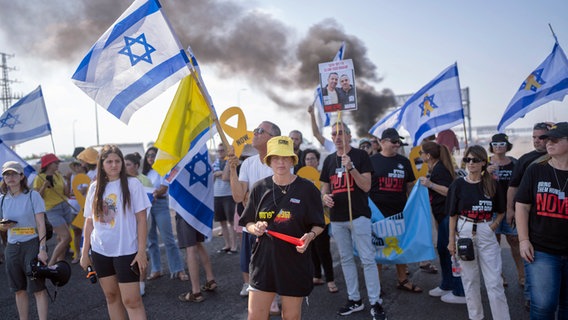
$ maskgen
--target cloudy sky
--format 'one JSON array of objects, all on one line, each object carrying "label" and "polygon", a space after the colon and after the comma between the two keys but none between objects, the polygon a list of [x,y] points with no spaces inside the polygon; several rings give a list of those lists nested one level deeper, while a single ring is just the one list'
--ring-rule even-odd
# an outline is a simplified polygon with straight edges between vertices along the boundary
[{"label": "cloudy sky", "polygon": [[[496,125],[514,93],[529,73],[551,53],[554,41],[547,23],[552,24],[561,45],[568,49],[568,2],[564,0],[542,1],[365,1],[359,0],[349,1],[209,1],[161,0],[162,5],[184,47],[191,46],[201,64],[204,79],[219,114],[230,106],[241,105],[251,130],[265,119],[278,123],[285,134],[293,129],[303,130],[308,141],[312,139],[306,109],[312,98],[318,75],[317,63],[331,60],[342,39],[348,42],[346,57],[354,60],[361,108],[354,116],[358,129],[365,132],[386,108],[389,94],[408,94],[418,90],[449,65],[457,61],[461,85],[470,89],[472,126]],[[98,108],[99,143],[147,142],[155,140],[177,86],[173,87],[134,115],[127,126],[99,107],[71,82],[71,76],[90,47],[130,4],[128,0],[68,1],[22,1],[0,0],[0,52],[14,54],[7,64],[18,69],[10,72],[13,93],[25,94],[42,85],[52,129],[57,154],[71,154],[75,146],[89,146],[97,143],[95,108]],[[568,120],[568,101],[552,102],[514,123],[511,127],[529,127],[535,122]],[[16,150],[22,156],[52,151],[50,136],[19,145]]]}]

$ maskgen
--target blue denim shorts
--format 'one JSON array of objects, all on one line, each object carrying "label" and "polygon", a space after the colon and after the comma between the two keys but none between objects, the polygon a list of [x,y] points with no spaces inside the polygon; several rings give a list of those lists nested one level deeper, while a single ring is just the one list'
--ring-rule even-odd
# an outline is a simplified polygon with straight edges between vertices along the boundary
[{"label": "blue denim shorts", "polygon": [[[516,228],[512,228],[507,222],[505,218],[504,218],[496,229],[495,232],[496,234],[513,235],[517,235],[517,230]],[[494,218],[498,215],[495,213],[494,213],[493,218],[496,219]]]}]

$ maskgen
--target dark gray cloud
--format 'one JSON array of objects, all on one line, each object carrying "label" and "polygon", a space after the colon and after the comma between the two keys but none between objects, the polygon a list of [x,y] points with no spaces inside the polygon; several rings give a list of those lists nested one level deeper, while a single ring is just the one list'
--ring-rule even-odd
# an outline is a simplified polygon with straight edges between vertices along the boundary
[{"label": "dark gray cloud", "polygon": [[[342,41],[347,42],[346,59],[353,59],[356,72],[359,109],[354,115],[360,134],[366,132],[380,114],[394,103],[389,91],[379,92],[372,87],[381,81],[376,66],[369,58],[365,44],[356,36],[347,34],[341,25],[333,19],[326,19],[312,26],[304,36],[298,36],[292,27],[261,11],[253,10],[233,1],[163,0],[162,5],[184,47],[190,45],[201,64],[215,66],[221,78],[243,77],[258,91],[262,91],[279,106],[292,109],[305,109],[313,97],[313,89],[318,82],[317,64],[332,60]],[[55,61],[72,63],[78,62],[100,36],[130,4],[131,0],[63,1],[21,1],[1,0],[0,23],[1,31],[14,47],[1,50],[11,52],[23,52],[27,55]],[[282,91],[293,92],[305,98],[288,101],[289,97],[281,95]]]}]

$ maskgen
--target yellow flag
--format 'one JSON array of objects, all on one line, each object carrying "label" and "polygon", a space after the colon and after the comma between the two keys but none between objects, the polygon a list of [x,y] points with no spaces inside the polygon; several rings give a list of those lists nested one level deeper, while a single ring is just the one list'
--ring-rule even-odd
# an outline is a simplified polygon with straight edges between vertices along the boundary
[{"label": "yellow flag", "polygon": [[155,143],[155,147],[159,149],[153,168],[162,176],[169,172],[187,153],[193,140],[208,127],[212,124],[211,114],[205,99],[199,89],[197,84],[192,76],[187,76],[181,81],[175,96],[162,126],[158,137]]}]

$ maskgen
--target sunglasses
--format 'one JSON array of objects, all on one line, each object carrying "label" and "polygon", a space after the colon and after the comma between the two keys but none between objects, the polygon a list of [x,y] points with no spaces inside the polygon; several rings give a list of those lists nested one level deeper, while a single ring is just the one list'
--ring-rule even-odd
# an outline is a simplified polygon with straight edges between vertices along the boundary
[{"label": "sunglasses", "polygon": [[256,136],[257,134],[260,135],[264,133],[269,134],[267,135],[274,136],[271,134],[266,130],[260,127],[257,128],[256,127],[253,131],[253,132]]},{"label": "sunglasses", "polygon": [[[560,137],[562,138],[556,137],[549,137],[551,136],[547,137],[549,142],[553,143],[557,143],[561,140],[564,139],[568,139],[568,137]],[[543,136],[539,137],[542,141],[543,140],[542,137]]]},{"label": "sunglasses", "polygon": [[472,162],[476,164],[477,163],[479,163],[483,161],[484,160],[472,157],[465,157],[461,160],[465,163],[470,163]]},{"label": "sunglasses", "polygon": [[155,158],[156,157],[156,153],[148,153],[147,156],[147,158]]},{"label": "sunglasses", "polygon": [[389,143],[396,144],[400,144],[403,142],[400,140],[395,140],[387,139],[386,140],[391,142]]},{"label": "sunglasses", "polygon": [[508,144],[505,142],[491,142],[491,146],[496,147],[504,147]]}]

